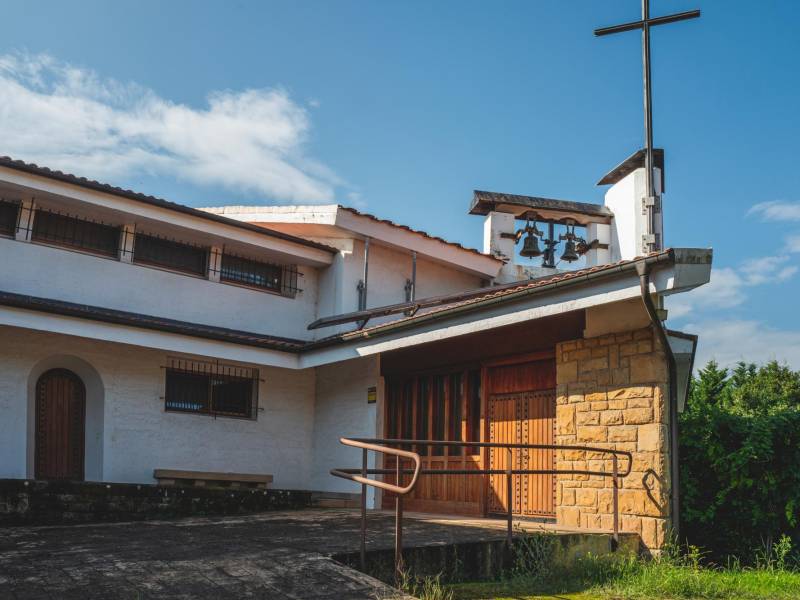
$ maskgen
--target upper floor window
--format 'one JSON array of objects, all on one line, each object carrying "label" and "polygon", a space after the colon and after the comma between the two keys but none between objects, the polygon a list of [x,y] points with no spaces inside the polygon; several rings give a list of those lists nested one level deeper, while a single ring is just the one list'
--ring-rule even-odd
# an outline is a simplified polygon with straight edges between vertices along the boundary
[{"label": "upper floor window", "polygon": [[19,208],[19,203],[4,200],[0,200],[0,235],[5,235],[14,236],[16,229],[18,220]]},{"label": "upper floor window", "polygon": [[206,275],[208,260],[208,248],[137,232],[135,236],[133,262],[157,266],[202,276]]},{"label": "upper floor window", "polygon": [[221,256],[220,269],[220,280],[261,289],[270,290],[292,295],[298,291],[297,284],[297,271],[295,267],[277,265],[225,253]]},{"label": "upper floor window", "polygon": [[170,358],[166,371],[165,400],[165,409],[169,411],[185,412],[215,416],[229,416],[256,419],[259,370],[213,362],[192,361],[178,358]]},{"label": "upper floor window", "polygon": [[79,217],[42,209],[37,209],[33,221],[32,240],[72,248],[112,257],[117,257],[119,249],[120,234],[121,228]]}]

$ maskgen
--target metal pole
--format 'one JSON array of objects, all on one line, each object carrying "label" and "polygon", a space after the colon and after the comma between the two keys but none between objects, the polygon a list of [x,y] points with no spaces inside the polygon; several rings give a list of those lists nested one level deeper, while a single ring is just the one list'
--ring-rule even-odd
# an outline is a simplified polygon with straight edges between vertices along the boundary
[{"label": "metal pole", "polygon": [[[650,35],[649,14],[649,0],[642,0],[642,37],[643,71],[644,128],[645,138],[645,161],[647,196],[648,235],[655,236],[655,206],[649,202],[655,202],[655,188],[653,174],[653,142],[652,119],[651,80]],[[651,251],[658,250],[658,244],[655,238],[648,238],[646,250]]]},{"label": "metal pole", "polygon": [[367,306],[368,278],[369,253],[370,245],[370,238],[366,236],[364,244],[364,256],[362,280],[360,282],[358,286],[359,296],[359,310],[365,310]]},{"label": "metal pole", "polygon": [[[395,539],[395,574],[396,582],[400,582],[402,577],[403,571],[402,542],[403,496],[399,494],[396,497],[396,504],[395,527],[396,532]],[[401,468],[401,459],[398,455],[396,463],[396,484],[400,486]]]},{"label": "metal pole", "polygon": [[507,544],[509,551],[512,547],[513,539],[513,519],[512,514],[513,506],[512,502],[513,488],[512,470],[513,454],[513,449],[508,447],[508,459],[506,472],[507,480],[507,502],[508,506],[507,523]]},{"label": "metal pole", "polygon": [[[367,506],[367,485],[362,482],[361,491],[361,531],[360,554],[360,563],[362,572],[366,572],[366,528]],[[362,469],[361,476],[367,478],[368,458],[366,448],[362,450]]]},{"label": "metal pole", "polygon": [[417,255],[416,251],[412,251],[412,267],[411,288],[410,301],[414,301],[416,296],[416,282],[417,260]]},{"label": "metal pole", "polygon": [[616,551],[619,546],[619,510],[618,491],[619,487],[618,474],[618,463],[617,454],[612,454],[612,464],[613,474],[612,479],[613,489],[612,493],[613,499],[613,527],[612,550]]}]

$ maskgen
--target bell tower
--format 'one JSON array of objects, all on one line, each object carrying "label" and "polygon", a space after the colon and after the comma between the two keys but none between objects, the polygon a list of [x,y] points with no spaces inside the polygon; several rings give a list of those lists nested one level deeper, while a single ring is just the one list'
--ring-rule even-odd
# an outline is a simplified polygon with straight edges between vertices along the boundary
[{"label": "bell tower", "polygon": [[564,271],[569,266],[594,266],[610,262],[611,227],[615,215],[607,206],[587,203],[475,190],[470,213],[484,216],[484,252],[506,261],[495,282],[505,283],[541,277]]}]

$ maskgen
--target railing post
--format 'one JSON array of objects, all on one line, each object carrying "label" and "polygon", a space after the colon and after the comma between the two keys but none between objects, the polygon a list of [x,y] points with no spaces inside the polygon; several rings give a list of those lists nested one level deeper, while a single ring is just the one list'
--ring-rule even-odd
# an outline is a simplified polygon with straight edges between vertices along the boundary
[{"label": "railing post", "polygon": [[513,449],[509,447],[508,452],[507,467],[506,471],[507,479],[507,502],[508,506],[507,523],[507,545],[509,550],[511,549],[513,541],[513,516],[512,518],[513,504],[512,498],[513,492],[513,477],[512,473],[513,453]]},{"label": "railing post", "polygon": [[619,501],[618,497],[619,493],[618,464],[617,454],[612,454],[612,465],[613,473],[612,480],[613,488],[612,492],[613,502],[613,528],[612,551],[616,551],[619,545]]},{"label": "railing post", "polygon": [[[401,581],[403,574],[402,539],[403,533],[402,527],[403,511],[403,497],[400,493],[396,495],[395,536],[395,576],[397,584]],[[396,463],[396,484],[400,487],[401,467],[402,458],[398,455]]]},{"label": "railing post", "polygon": [[[360,552],[360,563],[362,572],[366,572],[366,528],[367,506],[367,485],[362,482],[361,489],[361,529]],[[365,447],[362,451],[362,467],[361,476],[367,478],[368,458],[368,452]]]}]

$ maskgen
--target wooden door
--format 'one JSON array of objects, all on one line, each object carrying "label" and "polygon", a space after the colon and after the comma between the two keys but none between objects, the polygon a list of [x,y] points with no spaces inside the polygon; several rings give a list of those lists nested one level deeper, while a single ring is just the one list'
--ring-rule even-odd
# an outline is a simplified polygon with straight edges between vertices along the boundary
[{"label": "wooden door", "polygon": [[[488,437],[491,442],[505,443],[554,444],[555,410],[555,366],[553,361],[547,360],[491,368],[488,373],[489,389],[487,403]],[[487,505],[489,513],[506,513],[511,502],[513,513],[524,516],[550,518],[555,517],[555,477],[551,475],[512,475],[512,498],[508,498],[507,475],[490,475]],[[488,453],[489,469],[506,469],[511,459],[513,468],[524,469],[554,469],[554,450],[535,449],[514,450],[510,457],[506,449],[491,449]]]},{"label": "wooden door", "polygon": [[[414,439],[429,439],[449,441],[480,441],[480,369],[456,369],[451,371],[398,378],[387,382],[386,437],[391,438]],[[485,488],[481,477],[476,475],[422,475],[413,492],[405,496],[404,503],[406,510],[466,515],[482,515],[482,500]],[[420,454],[423,469],[430,470],[456,469],[461,470],[479,470],[481,464],[480,447],[443,447],[418,445],[410,449]],[[390,494],[384,494],[383,508],[392,508],[395,498]],[[394,457],[385,457],[384,466],[391,469],[397,467]],[[400,477],[404,486],[410,481],[410,475]],[[394,483],[395,476],[389,474],[384,480]]]},{"label": "wooden door", "polygon": [[80,378],[70,371],[63,369],[53,369],[45,373],[39,378],[36,388],[36,432],[35,455],[35,478],[40,479],[57,479],[84,480],[84,468],[85,388]]}]

